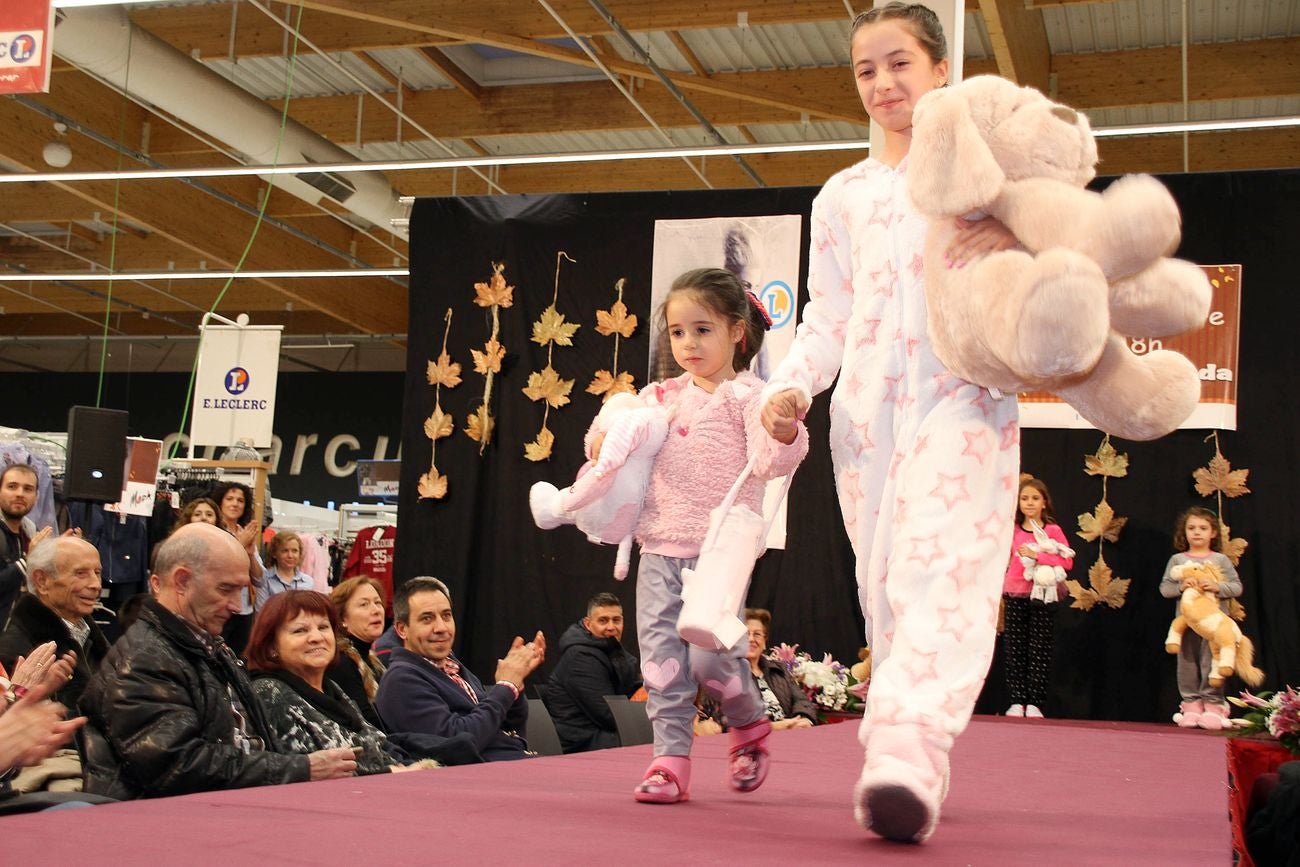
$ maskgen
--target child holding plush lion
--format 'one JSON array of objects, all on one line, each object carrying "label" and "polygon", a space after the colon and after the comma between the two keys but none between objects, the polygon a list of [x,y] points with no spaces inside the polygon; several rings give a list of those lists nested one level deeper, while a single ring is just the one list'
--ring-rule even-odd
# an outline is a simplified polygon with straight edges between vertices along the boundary
[{"label": "child holding plush lion", "polygon": [[[1219,516],[1207,508],[1197,506],[1189,509],[1180,516],[1175,530],[1174,545],[1179,552],[1173,555],[1168,562],[1159,590],[1165,598],[1179,599],[1183,590],[1182,581],[1172,573],[1175,567],[1188,563],[1209,563],[1216,567],[1224,579],[1214,588],[1202,588],[1217,593],[1222,611],[1228,612],[1227,599],[1240,596],[1243,588],[1239,576],[1230,560],[1220,552]],[[1219,730],[1227,727],[1229,712],[1222,685],[1212,686],[1209,679],[1215,670],[1209,643],[1191,630],[1187,630],[1182,639],[1177,661],[1177,681],[1181,699],[1179,711],[1173,715],[1173,722],[1182,727],[1199,727],[1209,730]]]}]

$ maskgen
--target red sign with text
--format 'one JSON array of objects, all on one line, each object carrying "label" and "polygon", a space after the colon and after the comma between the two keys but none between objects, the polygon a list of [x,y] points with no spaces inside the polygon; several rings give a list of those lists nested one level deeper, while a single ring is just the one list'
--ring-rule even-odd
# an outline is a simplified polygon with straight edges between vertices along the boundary
[{"label": "red sign with text", "polygon": [[51,67],[51,50],[54,16],[51,0],[3,0],[0,4],[0,94],[48,92]]}]

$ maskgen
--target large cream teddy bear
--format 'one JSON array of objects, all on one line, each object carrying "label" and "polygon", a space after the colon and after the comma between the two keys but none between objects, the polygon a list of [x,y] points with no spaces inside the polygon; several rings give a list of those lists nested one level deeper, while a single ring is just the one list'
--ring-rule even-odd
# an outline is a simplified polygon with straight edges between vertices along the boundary
[{"label": "large cream teddy bear", "polygon": [[[641,510],[653,462],[668,434],[667,414],[662,406],[646,404],[632,394],[620,393],[610,398],[601,409],[587,434],[585,445],[588,462],[581,467],[574,483],[562,490],[547,482],[537,482],[530,490],[530,508],[536,525],[543,530],[574,523],[594,543],[619,545],[614,574],[619,581],[628,575],[633,532]],[[593,442],[598,435],[604,438],[595,458]]]},{"label": "large cream teddy bear", "polygon": [[[1149,338],[1174,336],[1203,324],[1209,311],[1210,285],[1197,265],[1166,257],[1180,242],[1180,216],[1171,195],[1157,180],[1143,175],[1122,177],[1100,194],[1083,189],[1094,176],[1098,155],[1086,117],[1036,91],[993,76],[980,76],[926,94],[916,105],[907,173],[911,201],[930,221],[924,258],[929,332],[939,359],[960,378],[1008,393],[1045,390],[1059,395],[1095,427],[1128,440],[1150,440],[1172,431],[1191,414],[1201,390],[1196,369],[1183,355],[1167,350],[1133,354],[1123,336]],[[1023,248],[986,255],[961,267],[948,268],[943,255],[956,231],[954,218],[996,217],[1014,233]]]}]

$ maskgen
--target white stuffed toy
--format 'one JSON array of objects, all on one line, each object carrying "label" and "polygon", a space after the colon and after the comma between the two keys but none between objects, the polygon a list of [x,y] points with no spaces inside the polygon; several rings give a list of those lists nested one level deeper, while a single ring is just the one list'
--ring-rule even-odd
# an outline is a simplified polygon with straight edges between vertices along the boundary
[{"label": "white stuffed toy", "polygon": [[[1100,194],[1083,189],[1094,176],[1098,153],[1086,117],[1036,91],[993,76],[979,76],[926,94],[916,105],[907,171],[909,193],[917,209],[930,220],[924,258],[929,332],[939,359],[960,378],[1008,393],[1043,390],[1056,393],[1098,429],[1130,440],[1149,440],[1172,431],[1189,416],[1200,398],[1196,367],[1176,351],[1160,350],[1136,355],[1123,337],[1170,337],[1203,324],[1209,311],[1211,286],[1198,266],[1166,257],[1180,240],[1180,217],[1172,196],[1150,176],[1124,176]],[[959,216],[977,218],[994,216],[1009,228],[1024,248],[988,254],[962,267],[948,268],[944,258]]]},{"label": "white stuffed toy", "polygon": [[[532,485],[529,500],[535,523],[542,530],[573,523],[594,543],[619,545],[614,574],[619,581],[628,575],[633,532],[642,507],[653,463],[668,433],[667,413],[662,406],[648,406],[632,394],[622,393],[610,398],[601,409],[586,437],[588,461],[580,470],[574,483],[563,490],[545,481]],[[605,435],[597,459],[592,459],[592,441],[599,434]]]},{"label": "white stuffed toy", "polygon": [[[1026,579],[1031,581],[1033,585],[1030,595],[1031,603],[1035,601],[1046,604],[1055,603],[1059,600],[1058,585],[1064,582],[1067,576],[1066,570],[1062,566],[1039,564],[1037,558],[1019,554],[1023,566]],[[1075,551],[1066,545],[1051,538],[1036,522],[1031,520],[1035,541],[1030,547],[1036,553],[1046,553],[1055,555],[1063,559],[1072,559],[1075,555]]]}]

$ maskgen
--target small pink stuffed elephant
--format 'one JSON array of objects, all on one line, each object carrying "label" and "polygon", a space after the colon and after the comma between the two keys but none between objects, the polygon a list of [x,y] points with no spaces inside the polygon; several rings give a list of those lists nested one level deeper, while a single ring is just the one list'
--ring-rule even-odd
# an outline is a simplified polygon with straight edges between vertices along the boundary
[{"label": "small pink stuffed elephant", "polygon": [[[907,171],[909,193],[917,210],[930,219],[924,258],[929,332],[939,359],[959,377],[1009,393],[1041,390],[1056,393],[1098,429],[1130,440],[1152,440],[1177,428],[1195,409],[1201,390],[1195,367],[1179,353],[1164,350],[1134,355],[1123,337],[1168,337],[1199,327],[1208,316],[1211,289],[1197,265],[1167,257],[1180,240],[1180,216],[1171,195],[1157,180],[1145,175],[1123,177],[1099,194],[1083,188],[1094,177],[1098,154],[1086,117],[1034,90],[994,76],[979,76],[926,94],[916,105]],[[1023,248],[990,254],[953,269],[944,260],[958,218],[996,217],[1014,233]]]},{"label": "small pink stuffed elephant", "polygon": [[[614,577],[622,581],[628,574],[632,537],[642,506],[654,459],[662,446],[668,431],[666,411],[660,406],[648,406],[635,396],[623,393],[611,397],[598,413],[586,438],[588,461],[580,470],[574,483],[563,490],[547,482],[537,482],[530,490],[529,502],[535,523],[543,530],[574,523],[594,543],[619,545]],[[598,433],[604,436],[598,458],[592,459],[592,442]]]}]

